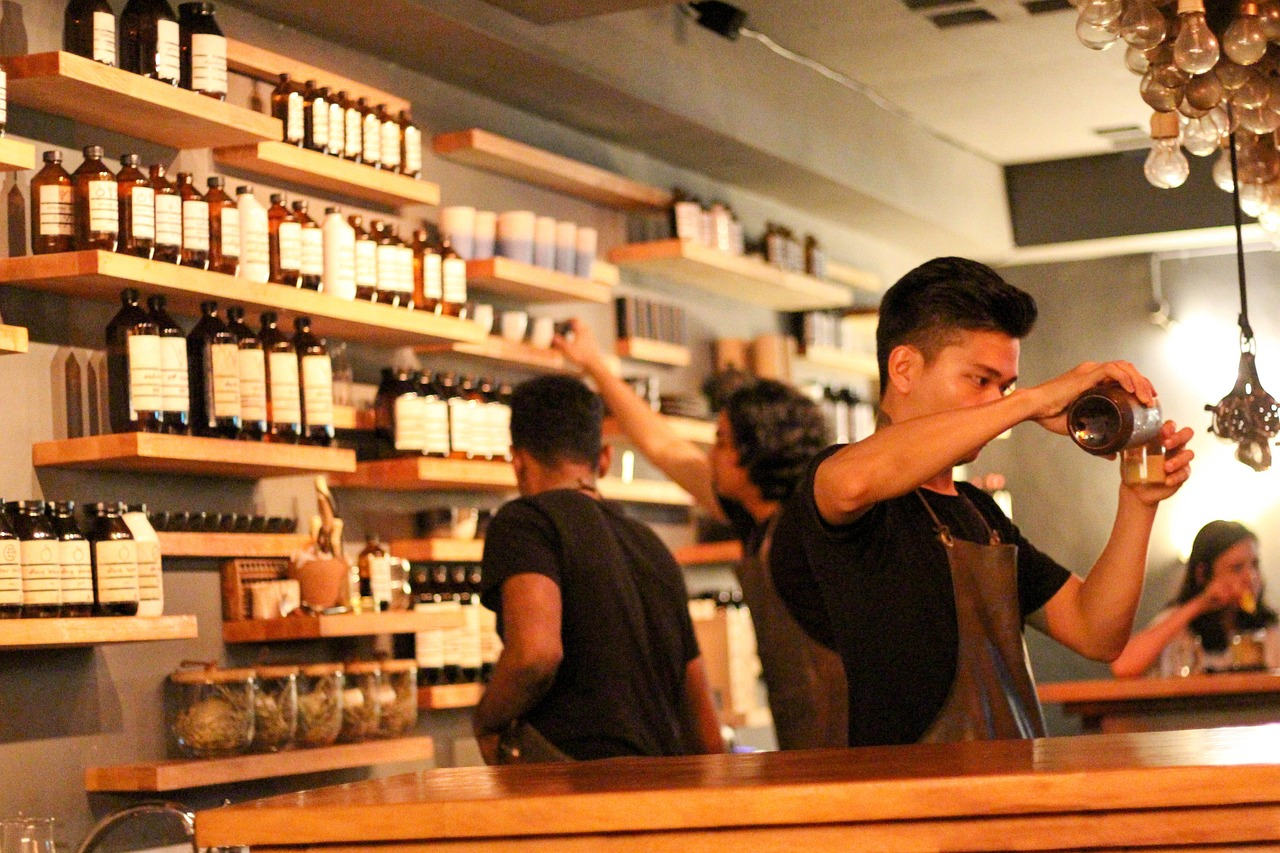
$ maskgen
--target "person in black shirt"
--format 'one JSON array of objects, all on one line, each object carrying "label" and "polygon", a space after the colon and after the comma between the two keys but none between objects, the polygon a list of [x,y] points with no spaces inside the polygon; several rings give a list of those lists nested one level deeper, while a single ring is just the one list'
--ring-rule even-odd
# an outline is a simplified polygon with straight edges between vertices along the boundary
[{"label": "person in black shirt", "polygon": [[609,468],[610,450],[601,443],[602,403],[576,378],[550,375],[520,384],[513,395],[511,425],[513,463],[521,498],[504,505],[489,526],[484,547],[482,603],[497,613],[504,647],[472,722],[485,761],[591,759],[631,755],[659,756],[722,751],[719,728],[689,615],[683,576],[673,557],[651,530],[600,499],[595,480]]},{"label": "person in black shirt", "polygon": [[1035,322],[1035,301],[979,262],[941,257],[912,270],[883,295],[877,335],[882,407],[877,433],[858,443],[829,449],[814,461],[805,482],[783,509],[775,534],[771,567],[777,590],[805,629],[840,651],[849,683],[849,743],[862,745],[1043,736],[1045,732],[1021,636],[1027,622],[1085,657],[1106,661],[1119,655],[1129,637],[1143,582],[1147,547],[1157,506],[1179,489],[1189,476],[1191,430],[1163,424],[1165,484],[1122,485],[1110,540],[1083,581],[1034,548],[982,492],[952,479],[952,467],[974,461],[985,444],[1016,424],[1031,421],[1065,435],[1065,410],[1082,392],[1102,383],[1116,382],[1148,405],[1157,399],[1152,384],[1127,362],[1087,363],[1036,387],[1015,390],[1020,342]]}]

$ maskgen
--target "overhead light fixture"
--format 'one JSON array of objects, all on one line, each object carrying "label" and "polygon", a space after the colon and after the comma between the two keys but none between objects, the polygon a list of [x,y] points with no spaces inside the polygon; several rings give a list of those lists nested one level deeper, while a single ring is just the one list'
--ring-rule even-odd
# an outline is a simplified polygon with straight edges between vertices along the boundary
[{"label": "overhead light fixture", "polygon": [[703,0],[699,2],[693,2],[688,4],[695,14],[696,23],[730,40],[736,40],[747,19],[747,13],[732,4],[718,0]]}]

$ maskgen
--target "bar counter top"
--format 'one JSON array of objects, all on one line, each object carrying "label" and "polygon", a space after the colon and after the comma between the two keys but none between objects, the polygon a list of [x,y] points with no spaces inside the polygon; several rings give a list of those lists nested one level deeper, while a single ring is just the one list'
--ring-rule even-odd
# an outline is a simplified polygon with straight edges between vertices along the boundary
[{"label": "bar counter top", "polygon": [[1084,732],[1120,733],[1213,726],[1238,726],[1280,722],[1280,672],[1255,671],[1199,674],[1182,677],[1144,677],[1079,681],[1041,684],[1038,689],[1042,704],[1061,704],[1066,713],[1080,717]]},{"label": "bar counter top", "polygon": [[1280,729],[1280,725],[992,742],[653,759],[626,759],[539,766],[441,769],[286,795],[198,813],[195,830],[199,846],[251,845],[256,853],[302,849],[340,853],[377,846],[386,851],[620,851],[878,849],[1008,850],[1013,849],[1112,849],[1129,845],[1194,849],[1207,844],[1280,843]]}]

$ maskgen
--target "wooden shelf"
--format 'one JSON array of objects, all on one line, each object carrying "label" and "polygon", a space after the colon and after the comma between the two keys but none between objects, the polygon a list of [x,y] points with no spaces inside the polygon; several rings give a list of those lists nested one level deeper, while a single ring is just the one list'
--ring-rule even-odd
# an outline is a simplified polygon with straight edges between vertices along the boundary
[{"label": "wooden shelf", "polygon": [[628,210],[645,209],[665,209],[672,204],[672,193],[664,189],[645,185],[600,168],[583,163],[480,129],[472,129],[436,135],[433,141],[434,152],[452,160],[612,207]]},{"label": "wooden shelf", "polygon": [[885,289],[883,279],[874,273],[868,272],[844,263],[828,260],[826,266],[826,278],[831,281],[846,285],[879,296]]},{"label": "wooden shelf", "polygon": [[467,261],[468,287],[529,302],[583,301],[606,304],[612,297],[612,282],[575,276],[501,257],[491,259]]},{"label": "wooden shelf", "polygon": [[808,346],[798,360],[816,367],[840,372],[853,376],[878,380],[879,375],[876,357],[867,353],[848,352],[830,347]]},{"label": "wooden shelf", "polygon": [[304,534],[273,534],[158,531],[161,554],[165,557],[286,557],[306,547],[310,540]]},{"label": "wooden shelf", "polygon": [[784,271],[754,257],[736,256],[687,241],[672,240],[624,245],[613,250],[608,254],[611,261],[623,267],[662,276],[674,281],[727,297],[782,311],[802,311],[850,306],[853,302],[852,290],[842,285],[833,284],[810,276]]},{"label": "wooden shelf", "polygon": [[170,615],[155,617],[97,617],[0,620],[0,648],[31,648],[96,645],[103,644],[193,639],[197,637],[197,623],[195,615]]},{"label": "wooden shelf", "polygon": [[484,547],[484,539],[463,539],[437,537],[429,538],[394,540],[388,545],[393,556],[415,562],[478,562],[482,559]]},{"label": "wooden shelf", "polygon": [[426,735],[323,747],[289,750],[284,752],[241,756],[217,759],[193,759],[85,768],[85,789],[90,792],[164,792],[278,777],[405,762],[430,761],[434,758],[433,740]]},{"label": "wooden shelf", "polygon": [[19,354],[27,353],[29,348],[28,330],[24,327],[5,325],[0,325],[0,355]]},{"label": "wooden shelf", "polygon": [[219,165],[339,194],[347,197],[390,207],[410,205],[438,205],[441,193],[437,184],[390,172],[278,141],[271,141],[244,146],[217,148],[212,154]]},{"label": "wooden shelf", "polygon": [[335,91],[345,91],[354,99],[364,96],[374,105],[385,103],[394,114],[411,108],[411,102],[363,83],[337,75],[332,72],[262,48],[233,39],[227,39],[227,61],[229,70],[265,82],[275,85],[281,73],[287,73],[296,81],[316,80],[322,86],[326,86]]},{"label": "wooden shelf", "polygon": [[441,685],[418,688],[419,708],[426,710],[438,710],[474,707],[479,702],[484,690],[484,685],[477,683]]},{"label": "wooden shelf", "polygon": [[280,120],[63,51],[6,57],[1,61],[8,74],[8,95],[12,103],[178,149],[199,149],[282,139]]},{"label": "wooden shelf", "polygon": [[680,565],[686,567],[726,564],[739,562],[742,558],[743,554],[741,543],[736,540],[729,540],[719,542],[699,543],[675,549],[673,554]]},{"label": "wooden shelf", "polygon": [[289,316],[307,315],[313,318],[316,335],[388,346],[414,345],[433,340],[471,341],[482,337],[479,327],[466,320],[373,303],[344,300],[313,291],[272,284],[250,282],[237,277],[109,252],[81,251],[0,259],[0,283],[116,303],[124,287],[138,287],[148,295],[158,293],[168,296],[170,312],[198,316],[200,302],[214,298],[224,305],[239,304],[251,309],[280,311],[283,326]]},{"label": "wooden shelf", "polygon": [[602,497],[612,501],[677,506],[688,506],[692,504],[692,497],[674,482],[663,480],[640,480],[624,481],[619,478],[606,477],[598,480],[597,484]]},{"label": "wooden shelf", "polygon": [[[696,444],[711,445],[715,443],[716,422],[678,416],[663,415],[663,418],[679,437]],[[614,417],[606,417],[603,424],[604,435],[611,438],[624,437],[625,434]]]},{"label": "wooden shelf", "polygon": [[688,347],[663,341],[643,338],[623,338],[616,341],[616,354],[621,357],[656,364],[681,367],[689,366],[691,360],[691,353]]},{"label": "wooden shelf", "polygon": [[330,638],[414,633],[429,630],[462,627],[462,613],[426,613],[409,610],[369,613],[352,613],[312,616],[291,616],[273,619],[249,619],[223,622],[223,639],[225,643],[253,643],[283,641],[300,641]]},{"label": "wooden shelf", "polygon": [[464,491],[509,492],[515,490],[516,484],[514,472],[510,464],[498,461],[455,459],[428,457],[404,457],[358,463],[355,473],[329,477],[331,487],[397,491]]},{"label": "wooden shelf", "polygon": [[453,355],[516,366],[542,372],[564,372],[572,368],[560,352],[547,348],[538,348],[522,342],[513,342],[496,335],[491,335],[479,342],[458,342],[447,344],[434,344],[417,347],[418,352],[430,355]]},{"label": "wooden shelf", "polygon": [[34,169],[36,161],[35,149],[33,145],[10,138],[0,138],[0,171],[22,171]]},{"label": "wooden shelf", "polygon": [[65,467],[85,469],[191,474],[215,477],[258,478],[313,473],[339,473],[355,471],[355,452],[347,449],[148,433],[121,433],[35,443],[31,446],[34,467]]}]

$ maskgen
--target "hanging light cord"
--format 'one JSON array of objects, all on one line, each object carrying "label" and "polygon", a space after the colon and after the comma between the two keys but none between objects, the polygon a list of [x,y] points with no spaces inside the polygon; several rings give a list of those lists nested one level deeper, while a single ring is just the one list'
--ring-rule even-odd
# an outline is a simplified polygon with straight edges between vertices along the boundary
[{"label": "hanging light cord", "polygon": [[1232,181],[1233,215],[1237,248],[1237,259],[1239,290],[1241,309],[1238,321],[1241,332],[1241,349],[1252,348],[1254,336],[1248,319],[1247,306],[1246,272],[1242,233],[1242,213],[1240,203],[1238,167],[1236,144],[1236,136],[1233,131],[1229,136],[1230,146],[1230,158]]}]

